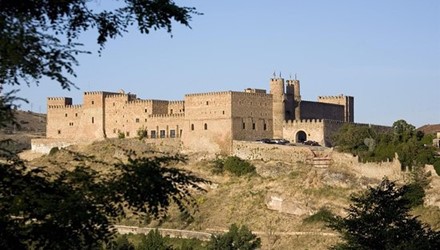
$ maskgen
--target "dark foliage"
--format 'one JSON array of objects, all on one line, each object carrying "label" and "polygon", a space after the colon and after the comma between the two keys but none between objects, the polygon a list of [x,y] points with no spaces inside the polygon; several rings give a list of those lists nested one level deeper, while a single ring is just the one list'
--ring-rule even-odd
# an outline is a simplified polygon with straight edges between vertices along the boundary
[{"label": "dark foliage", "polygon": [[220,158],[219,158],[213,161],[212,168],[212,172],[215,174],[220,174],[226,171],[236,176],[240,176],[250,174],[255,174],[256,172],[255,166],[254,166],[249,162],[238,157],[234,156],[229,156],[221,160]]},{"label": "dark foliage", "polygon": [[229,229],[229,231],[221,235],[213,235],[210,242],[209,241],[208,249],[217,250],[233,250],[237,249],[242,250],[251,250],[259,248],[261,246],[261,242],[260,238],[255,235],[244,225],[239,228],[236,224],[232,224]]},{"label": "dark foliage", "polygon": [[428,227],[409,214],[412,202],[405,198],[409,190],[408,186],[397,187],[395,183],[385,179],[375,188],[370,187],[367,192],[357,195],[351,197],[352,204],[347,210],[348,215],[344,218],[338,216],[329,221],[329,227],[341,233],[343,242],[332,247],[332,249],[435,249],[439,249],[440,245],[440,233],[432,230]]},{"label": "dark foliage", "polygon": [[142,236],[141,242],[136,249],[141,250],[170,250],[173,248],[167,243],[167,239],[163,237],[157,229],[153,230],[152,230],[146,235]]},{"label": "dark foliage", "polygon": [[120,1],[119,8],[97,11],[90,5],[97,4],[93,1],[83,0],[66,0],[62,1],[44,0],[22,0],[18,1],[6,0],[0,0],[0,85],[7,84],[15,85],[22,83],[28,84],[33,81],[37,81],[43,77],[47,77],[60,83],[62,87],[68,89],[74,85],[67,76],[75,76],[74,67],[79,64],[75,57],[80,53],[90,53],[79,48],[83,45],[76,41],[85,30],[97,30],[97,42],[102,49],[107,41],[123,35],[130,26],[137,26],[140,32],[148,34],[150,30],[165,29],[170,33],[173,21],[189,27],[190,15],[198,14],[194,8],[177,6],[172,0],[128,0]]},{"label": "dark foliage", "polygon": [[428,164],[440,164],[440,160],[435,157],[435,149],[432,145],[432,135],[424,135],[421,131],[416,131],[413,125],[407,123],[403,119],[393,123],[392,131],[379,133],[372,128],[365,126],[359,126],[351,124],[345,124],[335,136],[335,144],[338,150],[358,155],[362,161],[384,161],[393,159],[396,153],[397,153],[402,166],[411,168]]},{"label": "dark foliage", "polygon": [[[169,205],[173,202],[177,204],[183,213],[191,214],[191,210],[195,207],[195,202],[190,194],[190,190],[202,190],[198,185],[203,180],[186,172],[166,166],[182,159],[179,157],[161,157],[149,159],[145,158],[134,159],[135,155],[130,157],[129,163],[125,164],[108,165],[114,169],[107,174],[99,173],[87,167],[80,166],[71,171],[65,170],[55,174],[50,174],[42,168],[28,169],[23,162],[15,158],[11,158],[0,166],[0,249],[26,249],[30,247],[49,249],[87,249],[96,247],[112,238],[115,232],[112,225],[116,219],[124,216],[127,211],[150,215],[157,218],[165,214]],[[78,156],[78,160],[87,160],[87,157]]]}]

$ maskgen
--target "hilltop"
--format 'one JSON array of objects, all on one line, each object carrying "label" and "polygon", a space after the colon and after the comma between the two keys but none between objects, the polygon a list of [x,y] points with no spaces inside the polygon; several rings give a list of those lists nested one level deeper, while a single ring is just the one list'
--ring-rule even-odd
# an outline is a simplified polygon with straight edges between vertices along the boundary
[{"label": "hilltop", "polygon": [[[322,168],[299,162],[271,161],[255,160],[251,161],[256,167],[257,174],[253,176],[238,177],[227,174],[212,174],[212,162],[216,156],[198,153],[187,154],[187,162],[175,164],[175,167],[190,171],[212,182],[205,186],[207,193],[194,193],[198,205],[198,209],[193,218],[182,217],[178,212],[177,208],[172,208],[168,217],[161,222],[134,216],[124,219],[119,223],[126,225],[182,229],[209,232],[226,230],[231,223],[247,224],[252,230],[259,233],[263,241],[263,249],[299,249],[324,249],[337,241],[338,237],[325,227],[323,221],[315,220],[311,216],[324,209],[329,210],[336,214],[344,215],[344,208],[348,207],[350,194],[364,190],[367,186],[377,184],[381,178],[375,178],[376,173],[372,171],[363,173],[369,169],[369,165],[365,165],[365,170],[360,170],[347,161],[347,164],[335,163],[327,167]],[[87,155],[93,155],[96,161],[102,160],[110,163],[120,159],[124,160],[124,150],[132,149],[138,152],[147,152],[152,156],[162,154],[151,152],[156,149],[152,144],[144,143],[136,139],[114,139],[97,142],[89,145],[75,145],[52,154],[43,156],[34,160],[30,164],[34,166],[48,166],[48,171],[55,171],[59,168],[69,168],[79,163],[71,152],[77,152]],[[435,184],[428,192],[431,206],[421,207],[416,210],[415,214],[420,215],[422,220],[431,224],[436,229],[440,229],[440,211],[438,207],[439,197],[430,195],[440,187],[438,177],[433,177],[431,183]],[[85,163],[100,171],[106,171],[106,166],[93,163]],[[404,174],[397,174],[391,177],[401,182],[406,178]],[[322,154],[333,153],[330,149],[320,148]],[[312,218],[307,224],[304,220],[308,218]]]}]

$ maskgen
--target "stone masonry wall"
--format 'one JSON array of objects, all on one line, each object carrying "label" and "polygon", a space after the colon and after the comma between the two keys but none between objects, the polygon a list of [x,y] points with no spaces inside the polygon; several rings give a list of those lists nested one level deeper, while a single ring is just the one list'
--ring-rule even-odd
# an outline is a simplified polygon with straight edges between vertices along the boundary
[{"label": "stone masonry wall", "polygon": [[256,142],[241,141],[233,140],[233,148],[232,155],[248,160],[278,161],[293,162],[291,163],[300,162],[304,163],[308,160],[314,157],[314,154],[310,148],[306,147],[302,147],[283,145],[267,144]]}]

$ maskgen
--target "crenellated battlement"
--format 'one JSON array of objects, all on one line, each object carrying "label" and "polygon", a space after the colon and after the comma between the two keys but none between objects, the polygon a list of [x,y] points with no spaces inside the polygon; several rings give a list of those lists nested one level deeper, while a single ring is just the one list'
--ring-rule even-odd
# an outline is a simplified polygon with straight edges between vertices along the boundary
[{"label": "crenellated battlement", "polygon": [[69,97],[47,97],[47,100],[50,101],[62,101],[68,99],[72,99]]},{"label": "crenellated battlement", "polygon": [[169,101],[169,104],[174,105],[180,105],[185,103],[185,101],[183,100],[172,100],[174,101]]},{"label": "crenellated battlement", "polygon": [[82,105],[81,104],[77,104],[75,105],[48,105],[48,109],[81,109],[82,107]]},{"label": "crenellated battlement", "polygon": [[185,94],[185,96],[220,96],[232,93],[232,91],[222,91],[220,92],[213,92],[199,93],[195,93]]},{"label": "crenellated battlement", "polygon": [[270,94],[259,92],[243,92],[235,91],[231,91],[232,95],[235,96],[259,96],[268,97],[269,95]]},{"label": "crenellated battlement", "polygon": [[318,96],[318,100],[327,100],[334,99],[332,100],[337,99],[344,99],[348,96],[346,96],[342,94],[341,94],[337,96]]}]

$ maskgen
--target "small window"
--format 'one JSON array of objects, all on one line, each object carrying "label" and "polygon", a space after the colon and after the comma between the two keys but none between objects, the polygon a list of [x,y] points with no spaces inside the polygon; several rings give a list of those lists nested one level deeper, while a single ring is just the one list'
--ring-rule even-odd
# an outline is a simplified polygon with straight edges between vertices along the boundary
[{"label": "small window", "polygon": [[206,105],[209,105],[209,101],[206,101]]},{"label": "small window", "polygon": [[267,125],[268,124],[264,123],[263,128],[266,132],[267,129]]},{"label": "small window", "polygon": [[225,111],[222,111],[223,115],[225,114]]},{"label": "small window", "polygon": [[58,130],[57,133],[60,134],[61,134],[61,130]]},{"label": "small window", "polygon": [[113,106],[115,106],[115,103],[113,101]]},{"label": "small window", "polygon": [[155,130],[151,130],[151,133],[150,134],[151,138],[156,138],[156,131]]},{"label": "small window", "polygon": [[94,101],[91,101],[91,104],[94,105]]},{"label": "small window", "polygon": [[75,113],[75,117],[78,117],[78,113]]},{"label": "small window", "polygon": [[94,122],[94,117],[92,117],[92,125]]},{"label": "small window", "polygon": [[145,122],[147,122],[147,119],[145,117]]},{"label": "small window", "polygon": [[191,124],[191,130],[194,130],[194,124]]},{"label": "small window", "polygon": [[173,114],[173,109],[170,109],[170,114]]},{"label": "small window", "polygon": [[256,124],[254,123],[252,123],[252,129],[255,130],[256,128]]},{"label": "small window", "polygon": [[246,127],[244,121],[242,124],[242,129],[245,129]]},{"label": "small window", "polygon": [[170,130],[170,138],[175,138],[176,136],[176,131],[174,130]]},{"label": "small window", "polygon": [[147,109],[145,109],[144,112],[147,113]]},{"label": "small window", "polygon": [[136,120],[136,123],[139,123],[140,119],[139,121],[139,118],[136,118],[135,122]]},{"label": "small window", "polygon": [[165,138],[165,130],[160,130],[160,138]]},{"label": "small window", "polygon": [[130,136],[130,132],[126,132],[126,136],[129,137]]},{"label": "small window", "polygon": [[116,134],[116,129],[113,129],[113,133]]},{"label": "small window", "polygon": [[68,117],[68,115],[69,114],[65,113],[65,117]]},{"label": "small window", "polygon": [[204,129],[207,130],[208,128],[208,126],[206,122],[204,125]]}]

